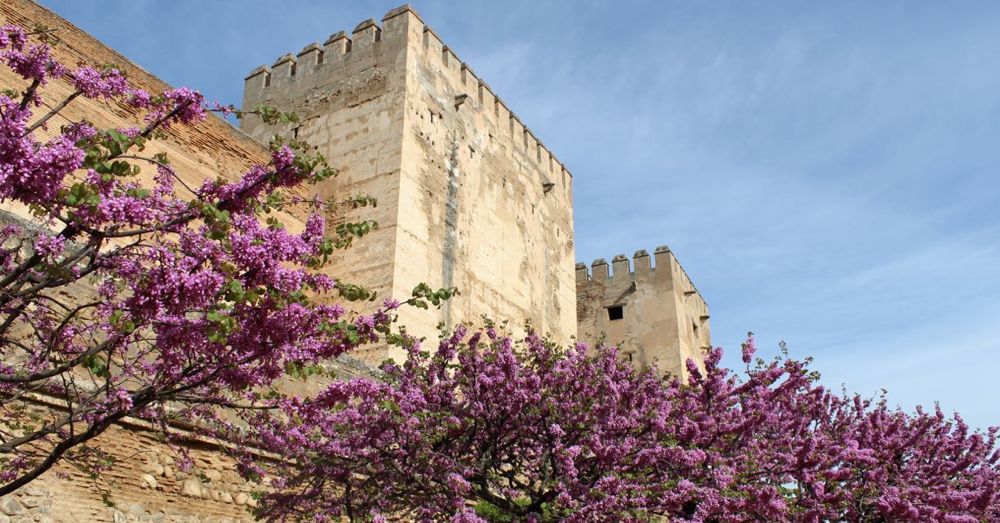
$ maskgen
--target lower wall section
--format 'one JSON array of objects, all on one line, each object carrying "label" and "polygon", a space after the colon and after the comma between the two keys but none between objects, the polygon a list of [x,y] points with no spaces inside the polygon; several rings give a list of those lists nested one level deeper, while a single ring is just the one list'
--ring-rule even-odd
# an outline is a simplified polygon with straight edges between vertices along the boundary
[{"label": "lower wall section", "polygon": [[114,465],[96,481],[86,473],[68,464],[62,464],[16,492],[0,499],[0,523],[55,522],[77,523],[88,522],[148,522],[155,523],[248,522],[255,521],[247,510],[256,504],[250,493],[260,487],[242,480],[236,472],[234,463],[217,446],[199,442],[186,444],[194,466],[189,472],[182,472],[177,464],[179,457],[151,431],[131,426],[116,426],[105,432],[93,445],[114,457]]}]

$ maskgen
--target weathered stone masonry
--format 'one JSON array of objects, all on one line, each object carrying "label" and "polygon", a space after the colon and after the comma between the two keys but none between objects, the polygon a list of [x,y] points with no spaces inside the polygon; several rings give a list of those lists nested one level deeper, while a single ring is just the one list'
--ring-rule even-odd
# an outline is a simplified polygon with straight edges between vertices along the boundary
[{"label": "weathered stone masonry", "polygon": [[[204,178],[235,177],[252,164],[268,161],[264,142],[275,133],[313,143],[342,173],[317,191],[320,197],[376,196],[380,205],[338,215],[336,220],[376,219],[381,228],[355,246],[331,271],[336,277],[371,287],[385,297],[406,298],[417,283],[458,287],[463,293],[440,310],[404,310],[400,319],[411,332],[434,339],[438,322],[451,326],[486,315],[517,327],[527,319],[559,341],[605,339],[618,344],[637,366],[653,365],[684,377],[683,362],[688,356],[700,360],[700,350],[709,344],[708,307],[667,248],[636,252],[633,271],[624,255],[614,257],[612,274],[602,259],[590,269],[575,262],[571,174],[489,87],[407,5],[387,12],[380,24],[369,19],[349,33],[341,32],[251,73],[245,82],[244,107],[266,103],[297,112],[302,120],[296,125],[268,126],[252,118],[243,123],[244,134],[215,117],[195,127],[172,128],[167,139],[150,144],[149,153],[166,152],[184,182],[198,186]],[[0,499],[0,523],[105,521],[194,522],[249,521],[255,486],[241,481],[221,445],[178,432],[195,461],[194,471],[180,472],[174,456],[151,428],[133,419],[107,431],[95,443],[117,460],[100,485],[70,466],[61,465],[13,495]],[[65,63],[118,64],[137,86],[156,92],[168,86],[61,18],[29,0],[0,0],[0,22],[59,29],[55,56]],[[126,126],[140,116],[127,108],[78,98],[67,110],[67,118],[86,118],[103,128]],[[342,377],[367,374],[365,367],[341,361],[332,363]],[[46,89],[45,96],[59,99],[70,92],[65,82],[54,81]],[[370,363],[398,355],[381,346],[363,355]],[[288,390],[313,391],[322,384],[314,382],[288,382]],[[302,228],[300,216],[282,215],[282,220],[292,231]],[[0,70],[0,86],[18,86],[16,77]],[[3,211],[24,217],[25,209],[4,205]],[[100,497],[105,488],[111,507]]]}]

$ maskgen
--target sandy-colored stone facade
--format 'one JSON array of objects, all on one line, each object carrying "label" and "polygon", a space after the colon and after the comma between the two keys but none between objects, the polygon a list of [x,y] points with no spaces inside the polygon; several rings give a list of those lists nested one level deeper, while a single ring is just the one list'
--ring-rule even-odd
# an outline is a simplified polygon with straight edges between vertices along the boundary
[{"label": "sandy-colored stone facade", "polygon": [[625,254],[613,257],[611,271],[605,259],[595,259],[590,269],[583,263],[576,264],[577,310],[580,340],[602,340],[620,347],[623,355],[639,368],[656,367],[658,371],[687,379],[686,361],[691,358],[700,365],[703,359],[704,350],[710,347],[710,330],[707,304],[669,248],[663,245],[655,249],[652,258],[646,250],[636,251],[633,257],[633,268]]},{"label": "sandy-colored stone facade", "polygon": [[174,430],[177,443],[184,447],[194,467],[184,470],[179,464],[183,457],[165,445],[159,432],[136,420],[108,428],[95,445],[115,461],[95,479],[89,472],[64,463],[10,495],[0,498],[0,523],[84,522],[221,523],[249,522],[254,520],[249,511],[258,504],[252,494],[263,486],[245,482],[236,471],[235,463],[217,443],[186,436],[182,431]]},{"label": "sandy-colored stone facade", "polygon": [[[271,127],[251,116],[239,130],[214,116],[198,126],[172,128],[165,139],[151,143],[147,153],[166,152],[182,180],[192,186],[217,177],[234,179],[254,163],[267,163],[266,141],[273,135],[304,140],[317,147],[341,173],[317,189],[320,198],[341,198],[365,194],[378,198],[378,207],[342,212],[335,222],[376,220],[380,228],[351,248],[331,269],[335,277],[372,288],[382,297],[407,298],[416,284],[458,288],[461,293],[438,310],[403,309],[399,320],[412,333],[434,340],[438,327],[478,321],[483,314],[516,330],[527,320],[559,342],[592,341],[604,334],[609,342],[620,342],[635,363],[680,373],[684,358],[697,357],[708,342],[708,308],[669,250],[656,250],[655,268],[643,250],[636,254],[634,272],[625,257],[615,257],[613,276],[604,264],[574,269],[573,178],[564,166],[499,98],[407,5],[388,12],[381,21],[365,20],[349,34],[343,32],[252,72],[245,82],[244,108],[264,103],[299,113],[299,123]],[[0,522],[91,521],[250,521],[253,485],[240,481],[222,443],[199,440],[178,429],[175,435],[191,453],[196,468],[184,473],[175,466],[176,456],[152,429],[132,419],[104,433],[95,444],[114,458],[114,466],[99,483],[69,465],[60,465],[14,495],[0,499]],[[63,63],[117,64],[137,86],[157,93],[168,86],[60,17],[29,0],[0,0],[0,23],[55,29],[60,42],[53,53]],[[65,110],[68,119],[86,118],[102,128],[131,126],[141,116],[128,108],[79,98]],[[71,92],[66,82],[53,81],[43,94],[57,100]],[[362,355],[369,363],[400,355],[383,346]],[[356,364],[334,363],[341,377],[367,373]],[[0,71],[0,87],[24,88],[5,68]],[[286,214],[280,218],[292,231],[302,228],[301,216]],[[3,205],[4,220],[25,216],[25,209]],[[290,390],[315,391],[318,383],[286,383]],[[612,307],[621,307],[622,320],[608,319]]]},{"label": "sandy-colored stone facade", "polygon": [[[407,5],[385,14],[380,25],[373,20],[362,22],[349,35],[343,32],[252,72],[245,82],[244,108],[265,104],[298,114],[300,123],[277,126],[265,125],[257,116],[244,119],[242,129],[262,142],[274,135],[305,140],[333,161],[341,173],[320,190],[325,198],[364,194],[378,198],[378,207],[345,213],[344,220],[376,219],[380,228],[335,267],[335,274],[386,295],[405,299],[421,281],[435,288],[457,287],[461,294],[436,311],[402,310],[401,321],[410,332],[433,340],[440,324],[450,328],[462,322],[478,322],[483,314],[518,328],[529,318],[539,330],[564,343],[576,333],[572,196],[572,176],[557,158]],[[368,355],[369,362],[400,355],[379,351]]]}]

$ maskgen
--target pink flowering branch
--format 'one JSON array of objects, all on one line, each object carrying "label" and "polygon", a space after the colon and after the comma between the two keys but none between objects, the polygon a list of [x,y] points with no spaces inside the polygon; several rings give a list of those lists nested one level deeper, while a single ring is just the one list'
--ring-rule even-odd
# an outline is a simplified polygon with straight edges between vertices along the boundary
[{"label": "pink flowering branch", "polygon": [[[299,143],[275,144],[269,164],[252,167],[235,182],[210,182],[181,194],[173,187],[179,179],[165,155],[144,156],[144,145],[174,125],[196,125],[207,113],[199,92],[174,88],[155,96],[132,87],[119,69],[82,66],[70,71],[53,59],[46,42],[32,43],[23,28],[0,27],[0,60],[25,82],[16,100],[10,90],[0,95],[0,200],[29,207],[31,218],[16,218],[0,232],[0,384],[0,497],[22,487],[126,416],[165,425],[165,417],[198,427],[218,408],[256,410],[273,408],[277,400],[263,394],[292,370],[318,364],[378,339],[387,330],[397,303],[391,302],[371,316],[349,316],[334,300],[367,297],[371,294],[333,279],[325,271],[333,252],[347,244],[338,234],[328,234],[322,212],[330,206],[314,205],[302,233],[287,232],[266,215],[299,203],[281,195],[283,190],[324,179],[334,174],[324,160]],[[144,116],[136,127],[100,130],[85,121],[71,122],[50,138],[40,136],[47,123],[79,97],[116,103]],[[72,84],[72,93],[38,118],[33,112],[43,104],[38,87],[55,80]],[[347,230],[351,238],[365,235],[372,223]],[[152,184],[144,180],[143,166],[155,168]]]}]

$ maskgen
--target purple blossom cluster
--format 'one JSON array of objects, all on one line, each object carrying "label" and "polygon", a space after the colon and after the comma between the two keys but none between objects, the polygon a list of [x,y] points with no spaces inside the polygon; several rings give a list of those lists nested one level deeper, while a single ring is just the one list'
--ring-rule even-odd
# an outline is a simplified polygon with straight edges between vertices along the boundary
[{"label": "purple blossom cluster", "polygon": [[0,93],[0,110],[3,116],[0,120],[0,199],[16,200],[28,204],[40,204],[53,201],[67,175],[82,166],[86,154],[64,135],[58,135],[44,142],[37,142],[27,130],[27,123],[32,114],[30,106],[22,107],[19,102]]},{"label": "purple blossom cluster", "polygon": [[88,98],[96,98],[113,99],[129,93],[130,86],[122,73],[117,69],[111,68],[101,71],[89,66],[81,66],[75,70],[73,74],[74,86],[79,93]]},{"label": "purple blossom cluster", "polygon": [[[63,65],[51,58],[49,46],[43,43],[29,45],[28,33],[21,27],[9,25],[0,27],[0,60],[15,73],[36,85],[44,85],[52,78],[59,78],[66,74],[67,70]],[[33,92],[25,98],[25,102],[35,105],[40,105],[40,98]]]}]

